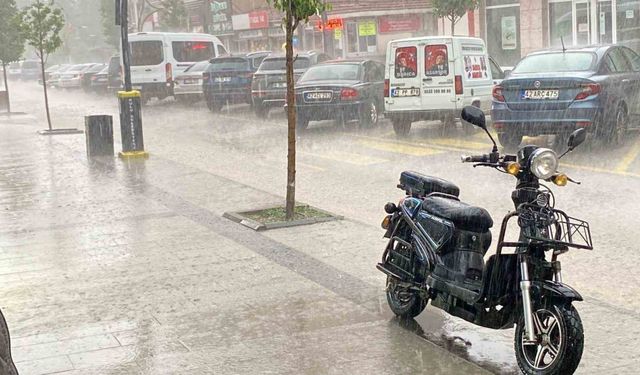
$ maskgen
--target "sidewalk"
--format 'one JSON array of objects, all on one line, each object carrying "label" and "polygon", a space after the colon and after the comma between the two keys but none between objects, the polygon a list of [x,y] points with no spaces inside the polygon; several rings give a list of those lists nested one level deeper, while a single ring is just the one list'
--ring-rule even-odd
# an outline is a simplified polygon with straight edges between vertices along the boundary
[{"label": "sidewalk", "polygon": [[84,136],[41,137],[34,133],[39,128],[27,117],[20,121],[0,118],[0,303],[11,330],[14,358],[21,374],[312,374],[364,374],[379,373],[480,374],[486,371],[400,327],[389,313],[383,296],[384,278],[374,269],[384,242],[370,227],[348,220],[259,234],[221,218],[224,211],[248,209],[283,202],[280,197],[153,154],[147,162],[126,164],[116,159],[91,165],[85,158]]}]

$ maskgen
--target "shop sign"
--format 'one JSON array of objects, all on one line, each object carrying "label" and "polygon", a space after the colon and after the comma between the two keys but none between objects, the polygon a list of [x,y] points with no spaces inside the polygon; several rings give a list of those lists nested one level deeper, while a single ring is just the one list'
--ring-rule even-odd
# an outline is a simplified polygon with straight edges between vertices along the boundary
[{"label": "shop sign", "polygon": [[501,18],[502,50],[513,50],[517,48],[517,33],[516,16],[506,16]]},{"label": "shop sign", "polygon": [[253,11],[253,12],[242,14],[232,16],[232,22],[234,30],[238,30],[261,29],[268,28],[269,24],[269,19],[267,11]]},{"label": "shop sign", "polygon": [[269,19],[267,11],[253,11],[249,13],[249,25],[250,29],[257,29],[268,28],[269,24]]},{"label": "shop sign", "polygon": [[210,8],[212,15],[212,23],[210,26],[210,33],[216,35],[227,34],[233,31],[233,26],[231,20],[231,8],[229,0],[210,0]]},{"label": "shop sign", "polygon": [[[332,19],[328,19],[324,27],[328,30],[342,30],[343,28],[343,19],[341,18],[336,18]],[[323,27],[322,20],[317,20],[313,23],[314,29],[314,31],[318,32],[323,31]]]},{"label": "shop sign", "polygon": [[242,31],[238,32],[238,38],[241,39],[251,39],[262,38],[266,35],[265,34],[263,30],[245,30],[247,31]]},{"label": "shop sign", "polygon": [[376,29],[376,22],[374,21],[366,21],[358,23],[358,35],[362,37],[367,36],[374,36],[377,34]]},{"label": "shop sign", "polygon": [[280,27],[275,27],[277,28],[272,28],[268,29],[268,36],[271,37],[280,37],[285,36],[285,31]]},{"label": "shop sign", "polygon": [[626,10],[625,15],[626,19],[633,19],[634,17],[634,10]]},{"label": "shop sign", "polygon": [[379,18],[379,29],[380,33],[412,32],[418,31],[422,29],[422,21],[421,17],[414,15],[408,15],[401,17],[396,17],[384,16]]},{"label": "shop sign", "polygon": [[341,29],[338,29],[334,30],[334,37],[336,40],[340,40],[342,37],[342,31]]}]

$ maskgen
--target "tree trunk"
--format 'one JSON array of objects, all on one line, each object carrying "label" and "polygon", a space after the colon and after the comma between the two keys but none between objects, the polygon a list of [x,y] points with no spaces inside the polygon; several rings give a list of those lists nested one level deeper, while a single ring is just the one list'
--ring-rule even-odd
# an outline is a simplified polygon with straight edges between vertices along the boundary
[{"label": "tree trunk", "polygon": [[7,76],[7,70],[8,64],[6,64],[3,62],[2,66],[3,68],[4,84],[7,95],[7,112],[11,114],[10,96],[8,83]]},{"label": "tree trunk", "polygon": [[48,98],[47,85],[45,73],[45,68],[44,55],[42,50],[40,50],[40,52],[41,72],[42,78],[44,91],[45,105],[46,112],[48,125],[48,128],[51,132],[52,128],[52,122],[51,124],[49,105]]},{"label": "tree trunk", "polygon": [[454,36],[455,30],[455,26],[457,19],[456,21],[456,16],[452,14],[450,19],[451,23],[451,36]]},{"label": "tree trunk", "polygon": [[292,40],[293,42],[294,23],[293,16],[290,9],[289,13],[286,17],[286,54],[287,106],[288,128],[288,145],[287,168],[286,216],[286,220],[291,220],[294,218],[295,206],[295,187],[296,165],[296,122],[295,101],[293,48]]}]

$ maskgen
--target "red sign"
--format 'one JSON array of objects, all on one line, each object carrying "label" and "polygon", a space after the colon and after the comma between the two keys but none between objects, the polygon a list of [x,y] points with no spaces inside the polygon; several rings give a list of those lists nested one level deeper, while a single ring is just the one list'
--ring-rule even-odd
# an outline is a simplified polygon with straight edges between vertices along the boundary
[{"label": "red sign", "polygon": [[406,16],[398,17],[385,16],[379,18],[379,32],[382,33],[409,32],[418,31],[422,29],[422,20],[419,16],[411,15],[404,15]]},{"label": "red sign", "polygon": [[[341,18],[335,18],[333,19],[328,19],[326,23],[325,24],[326,29],[329,30],[343,29],[343,19]],[[314,27],[315,31],[322,31],[323,29],[321,20],[317,20],[314,24]]]},{"label": "red sign", "polygon": [[261,29],[269,27],[269,19],[267,11],[253,11],[249,13],[249,29]]}]

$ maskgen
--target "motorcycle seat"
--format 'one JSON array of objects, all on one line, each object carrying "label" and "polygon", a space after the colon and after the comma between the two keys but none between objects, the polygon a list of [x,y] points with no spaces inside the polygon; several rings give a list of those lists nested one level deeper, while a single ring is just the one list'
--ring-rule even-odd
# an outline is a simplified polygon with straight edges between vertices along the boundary
[{"label": "motorcycle seat", "polygon": [[480,207],[476,207],[454,199],[437,196],[429,196],[424,199],[422,206],[424,210],[431,214],[453,222],[456,228],[476,232],[485,232],[493,226],[493,221],[489,213],[484,209]]},{"label": "motorcycle seat", "polygon": [[457,197],[459,194],[459,187],[452,183],[443,179],[422,174],[418,172],[410,171],[401,172],[399,188],[406,191],[407,194],[422,197],[432,193],[441,193],[451,195]]}]

